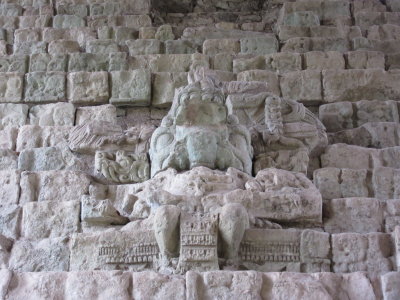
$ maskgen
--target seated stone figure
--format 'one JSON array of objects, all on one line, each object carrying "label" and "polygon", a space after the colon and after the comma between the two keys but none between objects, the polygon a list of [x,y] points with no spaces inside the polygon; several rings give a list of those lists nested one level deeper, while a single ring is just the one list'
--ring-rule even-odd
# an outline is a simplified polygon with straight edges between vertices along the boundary
[{"label": "seated stone figure", "polygon": [[168,168],[173,168],[179,171],[188,170],[198,166],[203,166],[213,169],[227,170],[230,166],[250,174],[252,170],[252,149],[249,131],[244,127],[240,125],[236,116],[229,114],[225,102],[225,97],[219,84],[212,78],[204,75],[200,80],[198,76],[189,76],[189,84],[178,91],[168,114],[162,121],[161,126],[153,133],[150,145],[151,173],[152,177],[159,172]]}]

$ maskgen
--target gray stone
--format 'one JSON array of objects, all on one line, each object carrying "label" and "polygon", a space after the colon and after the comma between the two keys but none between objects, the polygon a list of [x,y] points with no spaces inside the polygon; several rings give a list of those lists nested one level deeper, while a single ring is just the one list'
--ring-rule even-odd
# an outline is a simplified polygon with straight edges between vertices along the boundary
[{"label": "gray stone", "polygon": [[70,126],[74,125],[75,117],[75,109],[73,105],[69,103],[55,103],[53,104],[37,105],[32,107],[29,111],[29,124],[33,125],[46,126]]},{"label": "gray stone", "polygon": [[19,184],[21,175],[19,171],[15,170],[5,171],[0,171],[0,206],[18,204],[19,200],[20,189]]},{"label": "gray stone", "polygon": [[7,127],[18,127],[22,126],[26,124],[26,122],[28,111],[28,105],[24,104],[1,104],[0,102],[0,129],[3,129]]},{"label": "gray stone", "polygon": [[168,54],[189,54],[196,53],[198,49],[196,48],[198,48],[195,44],[190,41],[186,40],[168,40],[164,42],[165,49],[165,53]]},{"label": "gray stone", "polygon": [[310,103],[314,102],[318,102],[322,100],[321,72],[315,70],[307,70],[303,71],[293,72],[283,74],[280,80],[280,86],[283,98],[300,100],[301,101],[305,101]]},{"label": "gray stone", "polygon": [[311,51],[313,52],[308,52],[304,54],[305,66],[308,69],[320,70],[329,69],[345,69],[345,61],[342,53],[333,51],[323,52],[315,51]]},{"label": "gray stone", "polygon": [[126,44],[129,50],[129,55],[131,56],[140,55],[153,54],[157,54],[161,53],[161,50],[162,42],[156,39],[142,39],[140,40],[128,40],[127,39]]},{"label": "gray stone", "polygon": [[260,38],[262,37],[256,38],[251,38],[241,39],[240,41],[241,53],[249,54],[253,54],[260,55],[274,53],[279,51],[279,43],[275,36],[266,36],[268,37]]},{"label": "gray stone", "polygon": [[8,170],[17,169],[18,167],[18,153],[7,149],[0,149],[0,170]]},{"label": "gray stone", "polygon": [[351,51],[346,54],[347,60],[347,68],[350,69],[363,69],[376,68],[380,68],[384,69],[385,67],[385,57],[384,53],[376,51]]},{"label": "gray stone", "polygon": [[21,102],[22,98],[23,84],[23,74],[19,73],[1,73],[0,76],[0,82],[2,83],[0,87],[0,103],[9,102],[15,103],[16,102]]},{"label": "gray stone", "polygon": [[88,41],[86,45],[86,52],[88,53],[107,54],[112,53],[119,52],[119,48],[117,44],[112,40],[91,40],[93,41]]},{"label": "gray stone", "polygon": [[172,103],[174,96],[175,90],[187,84],[187,73],[183,72],[159,72],[153,74],[152,91],[152,106],[159,107],[169,107]]},{"label": "gray stone", "polygon": [[54,71],[61,72],[65,72],[67,69],[67,56],[60,54],[51,55],[46,53],[37,53],[39,54],[34,54],[30,56],[29,72],[50,72]]},{"label": "gray stone", "polygon": [[38,102],[40,103],[64,101],[65,99],[66,81],[64,72],[34,72],[26,74],[25,95],[24,101],[28,102]]},{"label": "gray stone", "polygon": [[238,39],[231,39],[226,38],[222,39],[209,39],[204,41],[203,46],[203,53],[206,55],[211,55],[209,56],[215,55],[219,53],[227,53],[236,54],[240,52],[240,40]]},{"label": "gray stone", "polygon": [[72,103],[85,104],[95,104],[104,103],[108,101],[109,97],[108,80],[108,76],[107,72],[72,72],[68,73],[67,80],[67,96],[68,100]]},{"label": "gray stone", "polygon": [[56,28],[60,28],[65,29],[76,27],[85,27],[85,20],[82,18],[78,16],[74,15],[57,15],[53,17],[53,27]]},{"label": "gray stone", "polygon": [[390,272],[381,276],[382,289],[384,300],[395,300],[399,298],[400,296],[400,272]]},{"label": "gray stone", "polygon": [[22,55],[23,56],[13,55],[8,55],[10,56],[6,56],[0,57],[0,72],[10,72],[25,73],[27,70],[28,56]]},{"label": "gray stone", "polygon": [[18,128],[14,127],[7,127],[4,129],[0,129],[0,149],[4,149],[14,151],[15,149],[15,142],[17,138],[18,132]]},{"label": "gray stone", "polygon": [[299,12],[294,12],[290,14],[285,15],[284,19],[283,20],[283,24],[289,26],[319,26],[320,24],[319,16],[311,11],[297,11]]},{"label": "gray stone", "polygon": [[103,121],[108,122],[113,124],[117,124],[117,111],[115,106],[110,104],[107,104],[98,106],[78,107],[76,111],[75,125],[82,125],[89,122],[94,121]]},{"label": "gray stone", "polygon": [[49,43],[48,48],[48,53],[52,55],[61,54],[67,54],[76,52],[80,52],[80,47],[78,42],[71,40],[59,40],[57,41],[53,41]]},{"label": "gray stone", "polygon": [[0,215],[0,234],[5,236],[6,237],[14,240],[18,238],[20,233],[21,206],[20,207],[16,205],[3,205],[1,206]]},{"label": "gray stone", "polygon": [[162,25],[159,27],[158,28],[155,34],[155,39],[157,39],[163,42],[167,41],[168,40],[174,40],[175,38],[171,25],[165,24],[167,25]]},{"label": "gray stone", "polygon": [[44,41],[33,41],[29,42],[23,42],[14,44],[13,49],[14,49],[13,54],[16,55],[30,55],[40,53],[46,53],[47,45]]}]

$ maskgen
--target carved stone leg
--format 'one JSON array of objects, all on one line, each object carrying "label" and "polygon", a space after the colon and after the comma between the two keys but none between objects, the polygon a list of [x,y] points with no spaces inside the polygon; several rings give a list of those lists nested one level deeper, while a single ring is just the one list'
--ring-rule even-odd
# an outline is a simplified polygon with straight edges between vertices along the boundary
[{"label": "carved stone leg", "polygon": [[224,206],[220,214],[219,219],[219,231],[222,242],[223,256],[228,260],[234,263],[238,261],[238,253],[239,247],[243,237],[245,231],[249,226],[249,218],[246,209],[240,204],[236,203],[232,203]]},{"label": "carved stone leg", "polygon": [[178,224],[179,222],[180,210],[178,207],[170,205],[162,206],[156,211],[154,219],[154,227],[155,235],[161,254],[163,258],[169,258],[177,256],[178,252],[179,240],[179,228]]}]

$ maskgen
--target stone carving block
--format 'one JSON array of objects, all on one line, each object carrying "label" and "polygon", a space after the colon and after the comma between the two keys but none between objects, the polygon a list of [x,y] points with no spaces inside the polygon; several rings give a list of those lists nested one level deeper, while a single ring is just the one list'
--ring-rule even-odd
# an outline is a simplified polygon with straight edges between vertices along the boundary
[{"label": "stone carving block", "polygon": [[87,196],[84,196],[81,200],[81,220],[86,223],[92,225],[100,225],[104,226],[107,225],[123,225],[129,222],[129,219],[120,215],[119,213],[114,207],[109,199],[103,200],[97,200]]},{"label": "stone carving block", "polygon": [[71,103],[88,104],[94,104],[103,103],[107,102],[109,97],[108,86],[108,76],[107,72],[72,72],[68,74],[68,84],[67,95],[68,99]]},{"label": "stone carving block", "polygon": [[275,36],[266,36],[268,37],[249,38],[241,39],[240,42],[241,53],[248,54],[253,54],[260,55],[273,53],[278,52],[279,48],[279,43]]},{"label": "stone carving block", "polygon": [[4,56],[0,57],[0,72],[7,72],[24,73],[28,70],[27,69],[28,56],[23,55],[21,56],[15,55],[12,55],[8,56]]},{"label": "stone carving block", "polygon": [[115,124],[117,123],[117,111],[115,106],[110,104],[106,104],[104,105],[94,106],[82,107],[78,107],[76,111],[76,116],[75,125],[82,125],[89,122],[94,121],[103,121]]},{"label": "stone carving block", "polygon": [[82,18],[78,16],[74,15],[57,15],[53,17],[53,27],[56,28],[66,28],[81,27],[85,27],[85,20]]},{"label": "stone carving block", "polygon": [[159,107],[169,107],[172,103],[175,94],[175,90],[183,86],[187,85],[187,73],[183,72],[174,72],[176,73],[168,72],[159,72],[153,74],[152,93],[152,106]]},{"label": "stone carving block", "polygon": [[0,83],[1,81],[0,90],[0,103],[3,102],[21,102],[22,98],[23,82],[23,75],[20,73],[0,73]]},{"label": "stone carving block", "polygon": [[3,129],[7,127],[19,127],[25,125],[28,113],[28,105],[24,104],[4,104],[0,103],[0,129]]},{"label": "stone carving block", "polygon": [[0,170],[8,170],[17,169],[18,167],[18,153],[7,149],[0,149]]},{"label": "stone carving block", "polygon": [[17,140],[16,147],[16,151],[20,152],[27,149],[46,147],[52,147],[56,146],[61,147],[66,147],[68,144],[68,136],[72,126],[47,126],[29,125],[25,125],[20,128]]},{"label": "stone carving block", "polygon": [[46,126],[73,126],[75,118],[75,109],[73,105],[69,103],[56,103],[52,104],[38,105],[32,107],[29,111],[29,124],[33,125]]},{"label": "stone carving block", "polygon": [[25,97],[25,101],[30,102],[56,102],[65,100],[65,94],[66,86],[65,73],[61,72],[34,72],[26,74]]},{"label": "stone carving block", "polygon": [[1,206],[0,215],[0,234],[6,237],[14,240],[18,238],[19,237],[20,227],[20,222],[22,210],[19,206],[12,204],[14,205],[3,205]]},{"label": "stone carving block", "polygon": [[144,181],[149,179],[150,171],[150,165],[146,154],[135,155],[135,153],[123,151],[120,150],[115,153],[97,151],[95,157],[95,170],[109,180],[116,183],[135,183]]},{"label": "stone carving block", "polygon": [[45,53],[38,53],[30,56],[30,60],[29,71],[32,72],[65,72],[67,64],[67,56],[62,54],[58,54],[58,53],[53,55]]},{"label": "stone carving block", "polygon": [[310,102],[322,101],[322,99],[321,72],[314,70],[306,70],[304,71],[292,72],[283,74],[280,83],[281,90],[283,98],[293,99]]},{"label": "stone carving block", "polygon": [[117,71],[111,72],[112,88],[111,97],[110,101],[112,104],[121,105],[146,106],[150,104],[151,96],[151,75],[149,70],[142,69],[144,70],[124,71]]},{"label": "stone carving block", "polygon": [[19,184],[21,175],[19,171],[15,170],[11,170],[7,171],[3,170],[5,171],[0,171],[0,206],[18,204],[19,199],[20,189]]},{"label": "stone carving block", "polygon": [[93,41],[88,41],[86,45],[86,52],[89,53],[107,54],[112,53],[119,52],[119,48],[117,44],[112,40],[91,40]]},{"label": "stone carving block", "polygon": [[161,52],[162,42],[157,39],[141,39],[139,40],[128,40],[127,39],[126,44],[129,50],[129,55],[132,56],[139,55],[156,54],[160,54]]},{"label": "stone carving block", "polygon": [[23,205],[22,229],[21,234],[23,237],[34,240],[38,240],[46,238],[62,237],[70,235],[79,231],[80,225],[80,201],[43,201],[39,202],[30,202]]}]

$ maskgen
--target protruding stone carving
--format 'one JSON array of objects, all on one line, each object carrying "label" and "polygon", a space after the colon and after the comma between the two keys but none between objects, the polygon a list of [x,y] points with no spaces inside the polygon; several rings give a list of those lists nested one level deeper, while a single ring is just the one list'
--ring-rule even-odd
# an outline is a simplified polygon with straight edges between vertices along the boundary
[{"label": "protruding stone carving", "polygon": [[121,150],[114,153],[100,151],[96,152],[95,159],[95,170],[103,175],[107,179],[116,183],[131,183],[142,182],[149,179],[150,167],[147,156],[146,154],[138,154]]},{"label": "protruding stone carving", "polygon": [[179,171],[192,169],[197,166],[204,166],[214,169],[225,170],[229,167],[234,167],[251,175],[251,168],[252,148],[250,144],[250,135],[246,128],[239,124],[237,117],[228,113],[221,84],[219,84],[212,78],[203,74],[203,79],[197,74],[189,77],[189,84],[178,91],[168,114],[162,121],[161,125],[153,134],[150,145],[151,171],[152,176],[163,170],[172,167]]},{"label": "protruding stone carving", "polygon": [[96,200],[91,198],[85,195],[81,201],[82,205],[81,212],[81,220],[91,225],[124,225],[129,221],[128,218],[121,216],[108,199],[102,200]]}]

